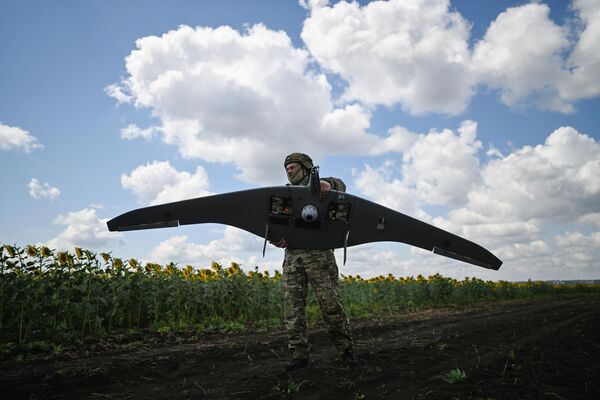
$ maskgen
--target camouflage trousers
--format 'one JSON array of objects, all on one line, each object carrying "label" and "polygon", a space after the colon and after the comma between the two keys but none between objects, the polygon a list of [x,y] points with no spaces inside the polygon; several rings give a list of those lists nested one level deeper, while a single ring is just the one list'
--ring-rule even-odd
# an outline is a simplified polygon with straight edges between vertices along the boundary
[{"label": "camouflage trousers", "polygon": [[288,346],[293,352],[293,358],[308,358],[309,348],[307,333],[307,322],[305,309],[309,282],[311,285],[319,305],[331,339],[340,353],[346,350],[351,350],[353,345],[347,316],[342,303],[338,280],[338,269],[335,259],[333,250],[312,250],[286,249],[283,266],[284,306],[284,315],[288,337]]}]

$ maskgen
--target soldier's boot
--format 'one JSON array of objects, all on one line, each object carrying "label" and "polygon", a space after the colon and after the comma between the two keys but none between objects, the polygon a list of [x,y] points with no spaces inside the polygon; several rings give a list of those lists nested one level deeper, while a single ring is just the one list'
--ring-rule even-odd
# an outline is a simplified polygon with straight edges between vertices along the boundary
[{"label": "soldier's boot", "polygon": [[305,368],[309,366],[309,359],[308,357],[306,358],[294,358],[286,365],[285,370],[289,372]]},{"label": "soldier's boot", "polygon": [[360,362],[356,357],[351,347],[342,352],[340,356],[342,363],[346,366],[352,368],[361,366]]}]

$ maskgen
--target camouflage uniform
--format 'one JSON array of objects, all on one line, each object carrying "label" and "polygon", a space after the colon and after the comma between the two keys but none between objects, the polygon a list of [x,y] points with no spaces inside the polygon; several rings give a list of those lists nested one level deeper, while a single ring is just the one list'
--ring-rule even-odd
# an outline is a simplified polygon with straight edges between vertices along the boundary
[{"label": "camouflage uniform", "polygon": [[[340,353],[352,351],[353,346],[348,319],[341,298],[338,280],[339,273],[333,250],[311,250],[286,248],[283,266],[284,303],[284,315],[288,336],[288,346],[293,352],[293,359],[307,359],[309,355],[309,349],[307,333],[307,324],[305,308],[307,299],[308,286],[310,282],[319,305],[331,339]],[[345,184],[338,178],[323,178],[330,183],[333,190],[345,191]],[[308,184],[308,176],[302,182],[303,186]],[[289,162],[290,155],[286,160],[286,166]]]}]

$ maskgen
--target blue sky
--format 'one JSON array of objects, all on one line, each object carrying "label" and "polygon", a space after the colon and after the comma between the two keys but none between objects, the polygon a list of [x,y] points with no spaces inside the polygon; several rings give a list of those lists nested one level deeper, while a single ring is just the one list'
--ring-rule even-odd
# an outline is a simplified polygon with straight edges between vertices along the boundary
[{"label": "blue sky", "polygon": [[567,279],[600,277],[600,148],[598,126],[600,83],[600,1],[509,1],[483,2],[430,0],[370,2],[193,1],[4,1],[0,2],[0,178],[3,187],[0,242],[23,245],[31,243],[69,249],[78,246],[111,252],[120,257],[203,266],[213,259],[226,263],[234,259],[246,267],[279,268],[283,254],[272,246],[262,260],[260,238],[220,225],[201,225],[145,232],[107,233],[105,220],[139,206],[286,182],[281,162],[290,151],[308,152],[321,167],[322,174],[344,178],[350,192],[381,203],[481,243],[506,262],[499,272],[487,271],[392,242],[352,247],[342,273],[414,275],[439,272],[453,277],[476,276],[487,279]]}]

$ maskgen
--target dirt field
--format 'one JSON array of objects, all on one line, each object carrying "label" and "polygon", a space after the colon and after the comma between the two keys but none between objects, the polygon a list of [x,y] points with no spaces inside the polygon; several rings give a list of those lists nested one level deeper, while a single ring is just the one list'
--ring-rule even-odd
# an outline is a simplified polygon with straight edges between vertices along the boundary
[{"label": "dirt field", "polygon": [[[462,308],[413,312],[378,321],[352,321],[362,367],[347,370],[340,364],[324,330],[318,327],[310,331],[313,348],[310,368],[289,373],[282,370],[288,359],[284,332],[221,334],[206,335],[192,343],[159,343],[142,350],[94,352],[90,355],[67,353],[53,359],[0,364],[0,398],[5,399],[21,398],[26,399],[251,399],[267,398],[328,399],[600,399],[600,298],[575,298],[489,304]],[[457,368],[466,372],[466,378],[454,383],[447,382],[448,372]]]}]

